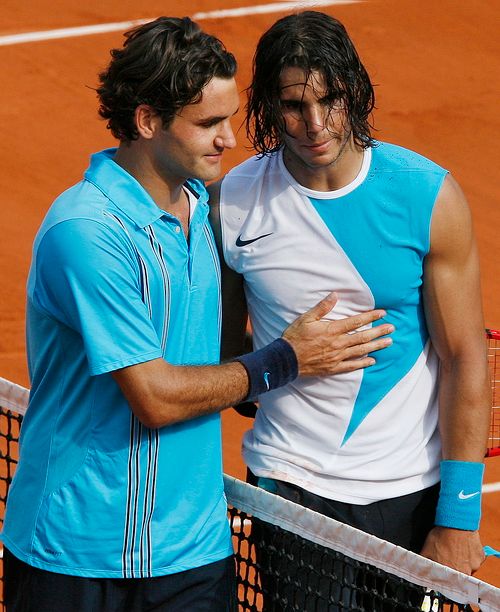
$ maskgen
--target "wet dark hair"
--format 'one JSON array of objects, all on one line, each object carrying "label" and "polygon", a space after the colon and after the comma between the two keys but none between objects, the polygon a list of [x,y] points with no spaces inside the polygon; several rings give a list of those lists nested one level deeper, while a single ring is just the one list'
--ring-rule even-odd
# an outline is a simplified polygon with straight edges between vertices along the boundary
[{"label": "wet dark hair", "polygon": [[254,57],[252,82],[247,91],[248,97],[246,125],[248,137],[257,152],[264,156],[280,148],[285,127],[280,106],[280,77],[284,69],[292,66],[302,69],[308,74],[317,70],[324,78],[328,97],[333,101],[342,102],[353,133],[355,143],[365,148],[374,145],[369,118],[375,103],[374,91],[368,74],[361,62],[344,26],[340,22],[326,14],[315,11],[305,11],[279,19],[260,39]]},{"label": "wet dark hair", "polygon": [[126,39],[123,48],[110,50],[112,58],[108,68],[99,75],[100,85],[97,90],[100,103],[99,115],[108,121],[107,126],[116,138],[123,142],[137,139],[138,135],[134,122],[135,109],[142,104],[148,104],[161,116],[164,128],[168,127],[179,110],[186,105],[200,101],[203,87],[214,77],[231,78],[235,75],[237,66],[234,56],[227,51],[220,40],[202,31],[199,26],[188,17],[180,18],[162,17],[125,33]]}]

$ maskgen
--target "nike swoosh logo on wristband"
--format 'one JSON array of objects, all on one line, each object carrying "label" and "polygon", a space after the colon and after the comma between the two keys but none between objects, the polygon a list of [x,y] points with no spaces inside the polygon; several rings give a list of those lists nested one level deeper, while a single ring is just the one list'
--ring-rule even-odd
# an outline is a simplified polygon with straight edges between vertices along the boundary
[{"label": "nike swoosh logo on wristband", "polygon": [[269,378],[271,374],[270,372],[266,371],[263,375],[266,386],[268,391],[270,390],[270,387]]},{"label": "nike swoosh logo on wristband", "polygon": [[250,244],[260,239],[268,236],[272,234],[274,232],[270,232],[272,233],[265,234],[252,239],[246,240],[242,240],[241,237],[241,233],[238,237],[235,243],[237,247],[242,247]]},{"label": "nike swoosh logo on wristband", "polygon": [[480,494],[480,492],[479,491],[469,494],[464,494],[466,493],[462,490],[461,490],[458,495],[458,498],[462,500],[466,500],[476,496]]}]

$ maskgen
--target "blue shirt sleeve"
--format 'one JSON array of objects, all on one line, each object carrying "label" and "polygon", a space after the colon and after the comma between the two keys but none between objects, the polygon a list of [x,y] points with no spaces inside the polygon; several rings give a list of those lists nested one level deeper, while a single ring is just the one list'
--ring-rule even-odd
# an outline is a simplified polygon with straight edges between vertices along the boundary
[{"label": "blue shirt sleeve", "polygon": [[35,255],[36,272],[32,298],[34,305],[76,332],[81,336],[92,376],[163,356],[160,342],[150,319],[147,307],[142,298],[141,276],[138,258],[127,236],[118,230],[98,221],[81,218],[64,221],[50,228],[39,241]]}]

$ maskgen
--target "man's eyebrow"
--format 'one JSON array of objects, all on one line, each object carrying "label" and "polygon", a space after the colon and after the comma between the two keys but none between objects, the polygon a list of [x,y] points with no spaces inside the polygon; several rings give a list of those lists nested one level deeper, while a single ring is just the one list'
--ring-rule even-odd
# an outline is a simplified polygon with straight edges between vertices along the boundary
[{"label": "man's eyebrow", "polygon": [[301,86],[305,88],[308,85],[303,82],[296,82],[298,83],[293,83],[280,87],[279,92],[280,90],[280,93],[289,88],[294,87]]},{"label": "man's eyebrow", "polygon": [[240,109],[238,105],[238,108],[230,115],[213,115],[205,117],[202,117],[197,120],[197,123],[204,123],[211,122],[216,123],[218,122],[234,116],[238,113]]}]

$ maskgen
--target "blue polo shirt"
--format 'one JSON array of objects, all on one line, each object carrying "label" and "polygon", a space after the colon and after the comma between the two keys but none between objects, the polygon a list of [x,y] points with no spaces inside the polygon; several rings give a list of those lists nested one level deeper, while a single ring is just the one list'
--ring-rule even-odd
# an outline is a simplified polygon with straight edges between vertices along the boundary
[{"label": "blue polo shirt", "polygon": [[29,408],[22,427],[19,464],[9,494],[3,534],[4,543],[14,555],[31,565],[55,572],[92,577],[149,577],[170,574],[214,562],[232,554],[222,479],[220,416],[216,414],[158,429],[148,429],[135,417],[111,374],[113,370],[161,357],[173,364],[216,364],[219,359],[221,306],[219,262],[207,218],[208,210],[206,191],[199,181],[187,181],[186,187],[197,201],[191,218],[188,243],[176,218],[157,207],[143,187],[113,160],[115,148],[95,154],[82,181],[62,194],[51,207],[35,239],[32,264],[28,282],[27,327],[28,359],[32,386]]}]

